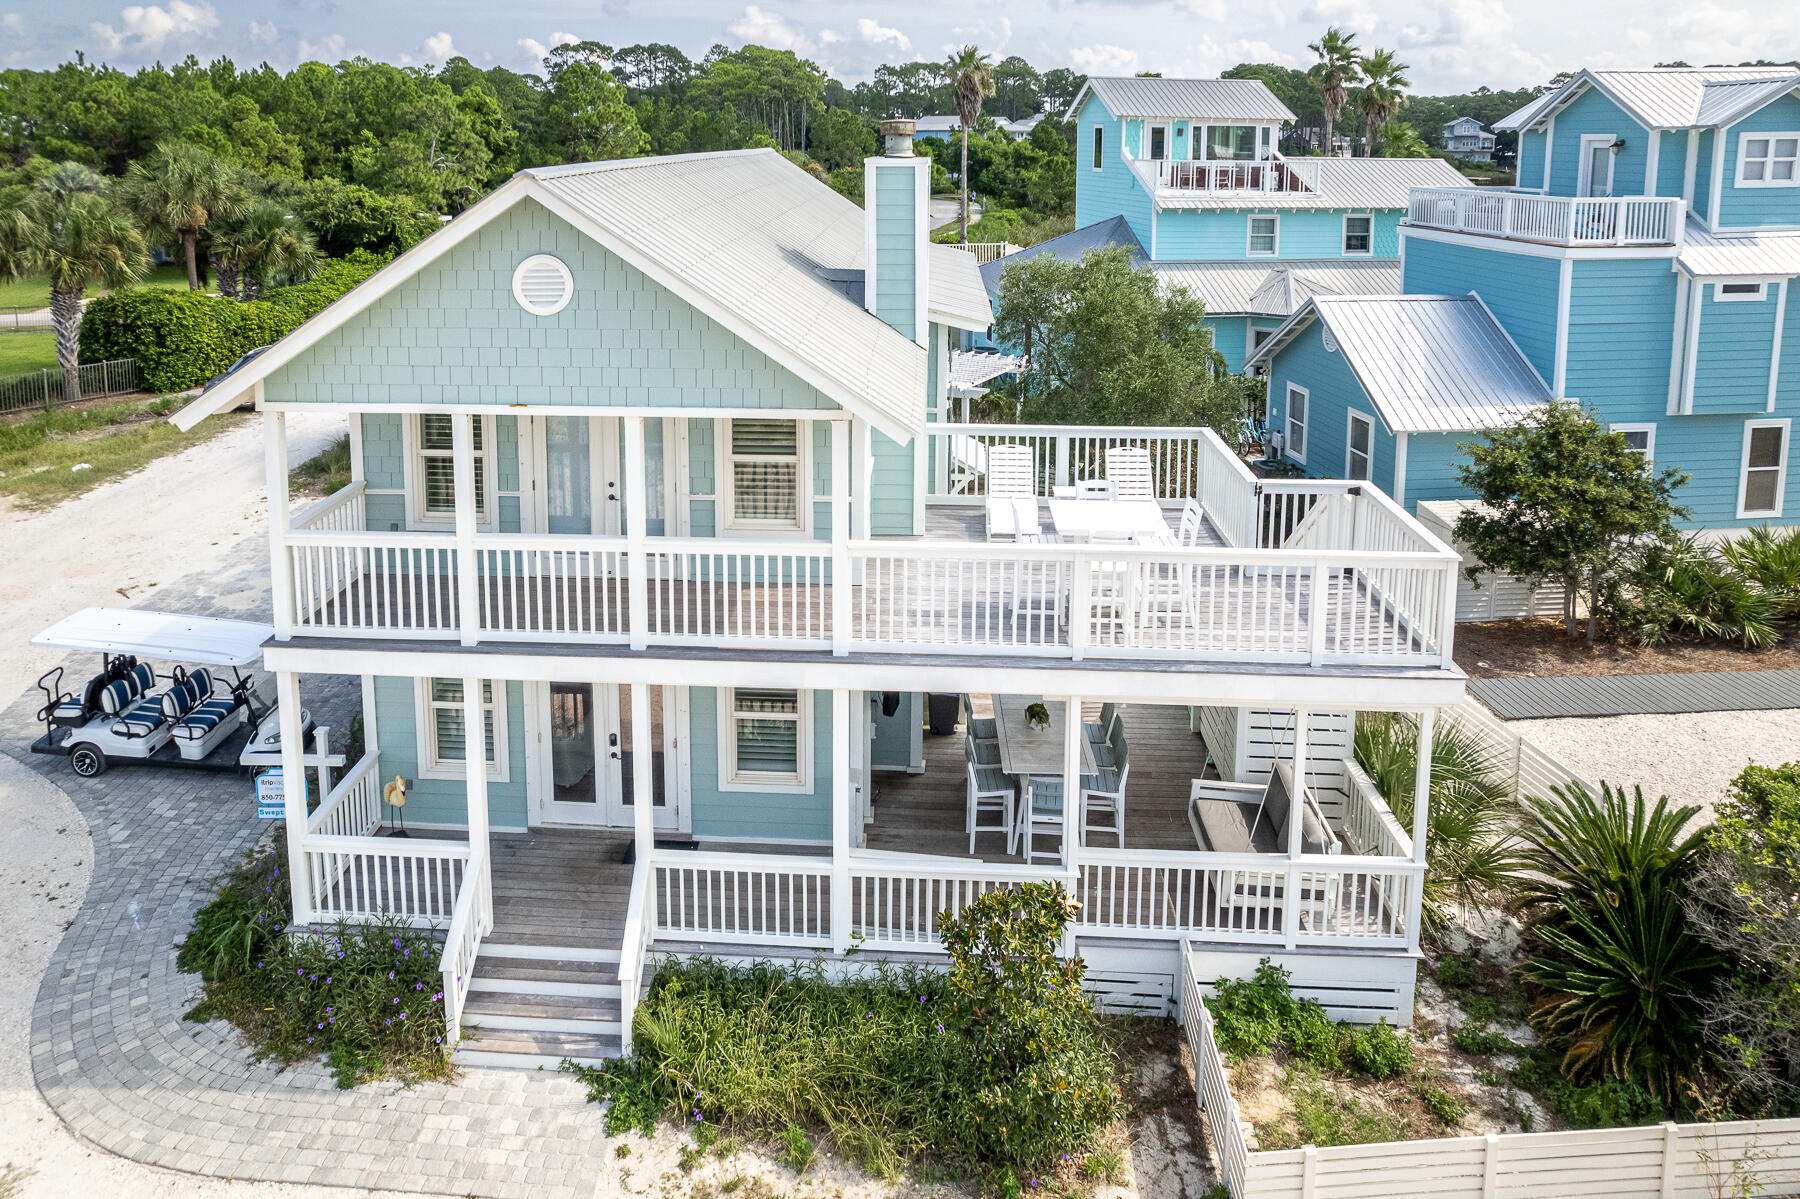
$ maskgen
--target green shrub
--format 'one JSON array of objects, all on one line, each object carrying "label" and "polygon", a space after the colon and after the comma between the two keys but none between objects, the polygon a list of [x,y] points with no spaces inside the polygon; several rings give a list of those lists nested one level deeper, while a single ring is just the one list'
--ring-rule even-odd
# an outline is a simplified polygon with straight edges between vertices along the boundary
[{"label": "green shrub", "polygon": [[1215,1038],[1222,1053],[1235,1060],[1285,1047],[1314,1068],[1362,1074],[1379,1079],[1393,1078],[1411,1069],[1415,1058],[1411,1037],[1382,1022],[1362,1027],[1333,1023],[1316,1002],[1293,996],[1287,971],[1264,958],[1250,979],[1220,980],[1207,1004],[1214,1016]]},{"label": "green shrub", "polygon": [[[1675,636],[1715,638],[1738,642],[1746,648],[1763,648],[1780,639],[1776,622],[1783,616],[1784,598],[1757,585],[1737,569],[1734,559],[1692,533],[1665,544],[1655,544],[1645,549],[1625,585],[1635,598],[1625,617],[1633,636],[1641,645],[1660,645]],[[1737,551],[1736,559],[1750,561],[1757,553],[1749,546]]]},{"label": "green shrub", "polygon": [[291,901],[282,869],[286,852],[279,832],[272,847],[255,853],[223,880],[213,899],[196,913],[193,929],[176,954],[178,969],[202,973],[205,995],[187,1017],[200,1022],[222,1017],[239,1030],[258,1056],[288,1064],[322,1056],[343,1087],[376,1077],[441,1078],[449,1072],[437,948],[428,935],[397,923],[341,924],[328,936],[294,936],[286,930]]},{"label": "green shrub", "polygon": [[1791,528],[1779,533],[1773,532],[1766,526],[1757,526],[1744,536],[1727,540],[1720,545],[1720,551],[1727,562],[1745,579],[1773,599],[1779,616],[1786,619],[1800,619],[1800,529]]},{"label": "green shrub", "polygon": [[1399,1032],[1387,1025],[1384,1018],[1379,1023],[1347,1032],[1345,1039],[1346,1056],[1358,1072],[1377,1079],[1394,1078],[1412,1067],[1414,1054],[1410,1035]]},{"label": "green shrub", "polygon": [[1427,1085],[1419,1088],[1418,1092],[1421,1102],[1447,1129],[1459,1125],[1468,1112],[1467,1104],[1449,1092],[1441,1088]]},{"label": "green shrub", "polygon": [[328,262],[310,282],[268,291],[264,299],[247,303],[202,293],[158,288],[125,289],[91,301],[84,312],[81,335],[82,360],[137,359],[146,389],[158,392],[178,391],[204,384],[252,349],[274,343],[387,264],[388,258],[357,250],[345,258]]}]

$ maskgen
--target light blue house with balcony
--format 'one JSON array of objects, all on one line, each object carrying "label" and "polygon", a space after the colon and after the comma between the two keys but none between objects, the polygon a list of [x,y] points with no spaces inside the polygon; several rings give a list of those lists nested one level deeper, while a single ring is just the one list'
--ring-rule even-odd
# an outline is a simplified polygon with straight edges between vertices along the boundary
[{"label": "light blue house with balcony", "polygon": [[[1496,125],[1519,133],[1519,189],[1415,190],[1400,232],[1404,291],[1410,298],[1475,296],[1554,396],[1579,399],[1661,465],[1679,466],[1692,477],[1680,494],[1696,527],[1712,530],[1800,523],[1800,460],[1792,452],[1792,425],[1800,409],[1800,324],[1792,283],[1800,273],[1800,71],[1778,67],[1583,72]],[[1254,360],[1270,374],[1271,427],[1283,428],[1303,409],[1303,461],[1289,433],[1282,452],[1311,471],[1345,458],[1349,425],[1317,418],[1327,409],[1372,408],[1366,379],[1320,353],[1310,314],[1301,313]],[[1405,503],[1461,497],[1438,455],[1421,456],[1415,447],[1399,477],[1374,479]],[[1429,356],[1417,341],[1399,339],[1380,350],[1383,372],[1414,379],[1422,397],[1431,391]],[[1493,425],[1470,418],[1459,439]],[[1470,366],[1491,384],[1501,366]],[[1406,431],[1377,427],[1376,440]]]},{"label": "light blue house with balcony", "polygon": [[[1077,129],[1077,229],[1069,242],[1085,248],[1096,240],[1082,231],[1108,225],[1110,241],[1121,242],[1124,230],[1167,283],[1180,284],[1205,303],[1216,344],[1232,371],[1241,369],[1245,356],[1311,295],[1387,294],[1400,290],[1398,227],[1412,187],[1466,188],[1464,177],[1440,159],[1288,158],[1278,151],[1282,126],[1295,117],[1260,80],[1092,77],[1067,110]],[[997,295],[999,269],[983,271],[991,295]]]}]

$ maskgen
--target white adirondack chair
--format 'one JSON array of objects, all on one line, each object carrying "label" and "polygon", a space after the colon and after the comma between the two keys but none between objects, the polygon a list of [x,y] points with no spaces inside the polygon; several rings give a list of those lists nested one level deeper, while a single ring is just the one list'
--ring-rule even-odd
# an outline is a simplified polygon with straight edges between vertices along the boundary
[{"label": "white adirondack chair", "polygon": [[1123,446],[1111,446],[1106,449],[1106,477],[1113,485],[1115,497],[1121,499],[1155,499],[1149,450],[1141,447]]},{"label": "white adirondack chair", "polygon": [[997,445],[988,448],[987,456],[986,536],[989,540],[1012,539],[1039,533],[1040,529],[1035,481],[1035,455],[1031,447],[1024,445]]}]

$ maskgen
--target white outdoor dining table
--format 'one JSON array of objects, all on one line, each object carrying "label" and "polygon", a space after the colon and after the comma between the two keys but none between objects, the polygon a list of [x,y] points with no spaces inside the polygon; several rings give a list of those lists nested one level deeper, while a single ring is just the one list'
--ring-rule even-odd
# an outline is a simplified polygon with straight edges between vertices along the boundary
[{"label": "white outdoor dining table", "polygon": [[[996,729],[1002,771],[1011,776],[1062,776],[1064,768],[1064,740],[1068,706],[1066,701],[1046,701],[1037,696],[1019,695],[995,696]],[[1034,729],[1026,720],[1025,709],[1035,702],[1043,702],[1050,716],[1049,727],[1043,730]],[[1097,768],[1085,735],[1080,738],[1083,774],[1094,774]]]},{"label": "white outdoor dining table", "polygon": [[1068,541],[1087,541],[1096,534],[1109,534],[1116,537],[1129,536],[1142,538],[1170,531],[1159,503],[1153,500],[1139,499],[1053,499],[1048,502],[1052,519],[1058,534]]}]

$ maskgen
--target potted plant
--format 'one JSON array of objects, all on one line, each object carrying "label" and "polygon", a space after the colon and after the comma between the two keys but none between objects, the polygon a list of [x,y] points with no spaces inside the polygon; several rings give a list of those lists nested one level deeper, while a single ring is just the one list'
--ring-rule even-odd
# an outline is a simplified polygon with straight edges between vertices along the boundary
[{"label": "potted plant", "polygon": [[1031,703],[1025,710],[1025,719],[1030,728],[1039,732],[1047,731],[1050,725],[1051,716],[1047,707],[1042,701]]}]

